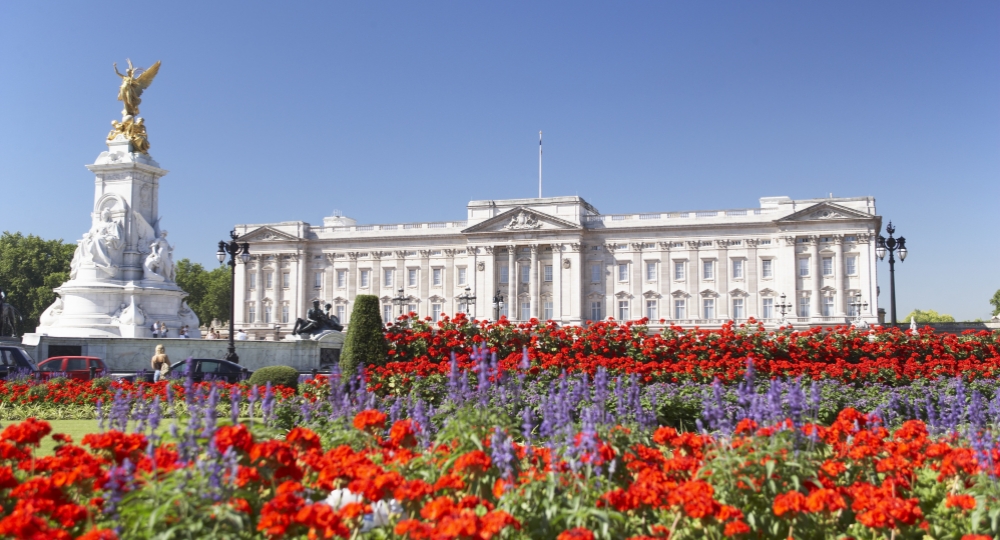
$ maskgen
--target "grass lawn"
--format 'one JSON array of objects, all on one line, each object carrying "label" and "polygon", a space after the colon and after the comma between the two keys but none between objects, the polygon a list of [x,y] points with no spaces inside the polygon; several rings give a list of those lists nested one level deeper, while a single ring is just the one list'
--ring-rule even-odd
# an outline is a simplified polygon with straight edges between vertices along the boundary
[{"label": "grass lawn", "polygon": [[50,435],[60,433],[66,434],[71,436],[75,444],[80,444],[85,434],[98,432],[98,424],[96,419],[89,419],[87,420],[46,420],[52,427],[52,433],[41,441],[40,447],[35,454],[37,456],[47,456],[53,453],[56,443]]}]

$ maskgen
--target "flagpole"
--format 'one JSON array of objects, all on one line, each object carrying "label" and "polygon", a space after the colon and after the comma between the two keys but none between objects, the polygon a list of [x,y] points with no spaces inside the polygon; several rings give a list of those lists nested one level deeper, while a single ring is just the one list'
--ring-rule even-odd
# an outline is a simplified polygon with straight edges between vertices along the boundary
[{"label": "flagpole", "polygon": [[542,131],[539,131],[539,192],[538,197],[542,199]]}]

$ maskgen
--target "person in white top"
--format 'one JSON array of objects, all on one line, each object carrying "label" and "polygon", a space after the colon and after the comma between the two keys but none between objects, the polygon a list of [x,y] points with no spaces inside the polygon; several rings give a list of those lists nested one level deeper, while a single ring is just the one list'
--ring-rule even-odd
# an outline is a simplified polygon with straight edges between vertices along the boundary
[{"label": "person in white top", "polygon": [[238,330],[236,335],[235,338],[237,340],[248,340],[248,335],[241,329],[239,330]]}]

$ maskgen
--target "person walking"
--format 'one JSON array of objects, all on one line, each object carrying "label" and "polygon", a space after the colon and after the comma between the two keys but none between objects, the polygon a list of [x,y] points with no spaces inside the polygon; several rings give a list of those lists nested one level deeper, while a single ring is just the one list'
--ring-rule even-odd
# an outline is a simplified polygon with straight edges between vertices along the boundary
[{"label": "person walking", "polygon": [[154,382],[158,382],[162,378],[169,372],[170,366],[169,359],[162,344],[158,344],[155,349],[155,354],[151,360],[152,367],[154,371]]},{"label": "person walking", "polygon": [[151,326],[152,337],[157,338],[159,334],[160,321],[155,321]]},{"label": "person walking", "polygon": [[161,323],[160,328],[160,337],[165,338],[169,337],[168,336],[168,328],[165,323]]}]

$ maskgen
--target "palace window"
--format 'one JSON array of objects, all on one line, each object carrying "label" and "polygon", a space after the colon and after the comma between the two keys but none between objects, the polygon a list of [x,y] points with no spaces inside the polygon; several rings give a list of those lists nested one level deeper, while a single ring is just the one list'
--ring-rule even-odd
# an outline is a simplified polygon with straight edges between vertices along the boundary
[{"label": "palace window", "polygon": [[703,300],[703,319],[715,319],[715,310],[714,312],[715,304],[715,300],[707,298]]},{"label": "palace window", "polygon": [[521,283],[525,284],[529,283],[531,270],[530,264],[521,264],[520,267],[520,274],[521,280],[520,278]]},{"label": "palace window", "polygon": [[626,263],[619,263],[617,267],[618,269],[618,282],[629,282],[628,275],[628,269],[629,265]]},{"label": "palace window", "polygon": [[383,304],[383,311],[382,315],[383,323],[389,323],[393,321],[392,310],[393,305],[389,304]]},{"label": "palace window", "polygon": [[336,275],[337,288],[345,288],[347,279],[347,270],[337,270]]},{"label": "palace window", "polygon": [[412,313],[416,313],[417,311],[417,305],[415,304],[408,304],[406,310],[407,308],[407,314]]},{"label": "palace window", "polygon": [[804,296],[799,298],[799,317],[810,317],[810,300],[808,296]]},{"label": "palace window", "polygon": [[773,260],[769,259],[763,259],[761,262],[761,276],[766,279],[773,278]]},{"label": "palace window", "polygon": [[314,288],[318,289],[322,287],[323,276],[323,272],[317,271],[318,272],[314,272]]},{"label": "palace window", "polygon": [[247,315],[247,321],[250,325],[256,322],[256,303],[252,302],[248,304]]},{"label": "palace window", "polygon": [[544,265],[544,282],[553,282],[553,265]]},{"label": "palace window", "polygon": [[458,267],[458,285],[466,285],[467,277],[467,267]]},{"label": "palace window", "polygon": [[383,269],[383,286],[391,288],[393,286],[394,276],[394,269]]},{"label": "palace window", "polygon": [[686,318],[686,309],[685,300],[681,299],[676,299],[674,302],[674,316],[675,320],[682,320]]},{"label": "palace window", "polygon": [[656,281],[656,274],[657,264],[654,262],[646,262],[646,281]]},{"label": "palace window", "polygon": [[741,279],[744,277],[743,266],[743,259],[734,259],[732,262],[732,275],[733,279]]},{"label": "palace window", "polygon": [[685,261],[674,261],[674,281],[683,281],[685,278]]},{"label": "palace window", "polygon": [[282,288],[285,289],[289,289],[290,287],[290,273],[286,272],[282,272]]},{"label": "palace window", "polygon": [[833,257],[822,257],[822,272],[823,276],[834,276],[833,261]]},{"label": "palace window", "polygon": [[418,275],[418,270],[412,268],[408,270],[407,281],[408,286],[413,287],[417,287]]},{"label": "palace window", "polygon": [[264,318],[263,322],[266,324],[270,324],[272,321],[272,304],[264,304]]},{"label": "palace window", "polygon": [[502,265],[499,267],[500,275],[500,283],[505,284],[509,283],[509,267],[506,265]]},{"label": "palace window", "polygon": [[286,325],[289,321],[289,307],[288,303],[283,303],[281,307],[281,322]]},{"label": "palace window", "polygon": [[443,268],[433,268],[432,273],[432,284],[435,286],[441,286],[443,281]]},{"label": "palace window", "polygon": [[762,318],[766,320],[774,318],[774,298],[762,298]]},{"label": "palace window", "polygon": [[798,272],[799,276],[810,276],[809,270],[810,257],[798,258]]},{"label": "palace window", "polygon": [[531,316],[530,306],[530,302],[525,300],[520,303],[521,313],[521,320],[525,321],[530,320]]},{"label": "palace window", "polygon": [[248,275],[248,279],[249,289],[252,290],[256,289],[256,276],[257,278],[256,272],[250,272]]},{"label": "palace window", "polygon": [[630,319],[629,307],[629,300],[622,300],[618,302],[618,319],[623,322]]},{"label": "palace window", "polygon": [[709,260],[707,261],[703,261],[703,279],[710,280],[714,279],[714,261]]},{"label": "palace window", "polygon": [[591,281],[594,283],[598,283],[602,281],[601,279],[602,275],[601,269],[601,265],[597,264],[593,264],[591,267]]},{"label": "palace window", "polygon": [[442,308],[442,304],[438,303],[434,303],[432,306],[432,322],[438,322],[441,317]]},{"label": "palace window", "polygon": [[744,313],[744,298],[734,298],[732,301],[732,316],[734,320],[740,320],[745,318]]},{"label": "palace window", "polygon": [[657,300],[646,300],[646,317],[651,321],[657,320]]},{"label": "palace window", "polygon": [[265,288],[268,289],[272,289],[273,287],[273,272],[265,272]]},{"label": "palace window", "polygon": [[545,301],[543,305],[544,312],[543,315],[544,320],[549,320],[553,319],[554,315],[553,302],[551,301]]},{"label": "palace window", "polygon": [[603,318],[601,310],[601,302],[597,301],[593,301],[595,302],[591,302],[591,321],[599,321]]},{"label": "palace window", "polygon": [[370,270],[364,269],[360,271],[360,288],[366,288],[370,286]]},{"label": "palace window", "polygon": [[846,266],[846,274],[850,276],[857,275],[857,256],[849,256],[845,258]]},{"label": "palace window", "polygon": [[347,320],[345,320],[346,307],[343,305],[339,305],[335,307],[336,316],[341,323],[343,323]]},{"label": "palace window", "polygon": [[830,296],[823,297],[822,312],[823,316],[828,317],[832,317],[834,313],[834,298]]}]

